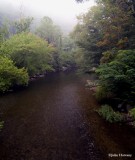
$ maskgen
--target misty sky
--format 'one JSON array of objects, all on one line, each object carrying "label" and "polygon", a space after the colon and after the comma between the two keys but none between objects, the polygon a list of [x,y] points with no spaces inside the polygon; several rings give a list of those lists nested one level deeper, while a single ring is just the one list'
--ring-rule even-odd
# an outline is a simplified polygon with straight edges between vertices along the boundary
[{"label": "misty sky", "polygon": [[79,4],[74,1],[76,0],[0,0],[0,7],[8,5],[8,9],[9,7],[9,6],[17,9],[15,10],[18,10],[18,14],[20,10],[25,13],[31,13],[33,16],[38,17],[48,16],[52,18],[54,21],[60,25],[72,27],[75,25],[76,21],[76,16],[87,11],[93,4],[94,6],[94,0],[90,0],[87,2]]}]

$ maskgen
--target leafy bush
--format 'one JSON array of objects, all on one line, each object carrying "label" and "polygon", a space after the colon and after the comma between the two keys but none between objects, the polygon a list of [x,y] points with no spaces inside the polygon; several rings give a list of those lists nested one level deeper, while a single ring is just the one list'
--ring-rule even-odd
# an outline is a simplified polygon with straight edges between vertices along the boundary
[{"label": "leafy bush", "polygon": [[22,32],[21,34],[17,34],[13,36],[2,44],[0,51],[1,51],[2,55],[7,56],[12,59],[15,65],[19,68],[26,68],[30,76],[37,74],[43,73],[46,71],[52,70],[51,62],[52,58],[52,53],[54,50],[54,49],[50,44],[49,46],[48,42],[31,33]]},{"label": "leafy bush", "polygon": [[103,86],[98,86],[96,89],[96,94],[95,92],[96,99],[99,101],[103,101],[101,100],[107,99],[112,97],[112,94],[108,92],[107,92],[106,88],[102,87]]},{"label": "leafy bush", "polygon": [[134,108],[129,111],[129,112],[133,119],[135,120],[135,108]]},{"label": "leafy bush", "polygon": [[111,123],[116,122],[121,122],[123,119],[123,117],[119,112],[115,112],[112,108],[111,106],[107,105],[102,105],[100,109],[98,111],[99,115],[103,117],[105,119]]},{"label": "leafy bush", "polygon": [[60,53],[60,60],[61,66],[68,67],[74,66],[75,64],[74,56],[72,52],[64,52],[64,51]]},{"label": "leafy bush", "polygon": [[103,63],[101,64],[106,63],[107,63],[112,61],[115,55],[113,50],[111,51],[107,51],[102,53],[103,55],[101,59],[100,58],[100,63]]},{"label": "leafy bush", "polygon": [[120,50],[117,54],[115,58],[111,62],[104,64],[100,65],[100,66],[96,71],[99,75],[99,82],[102,88],[106,88],[104,89],[108,92],[110,92],[113,94],[118,98],[132,102],[135,100],[134,98],[135,96],[135,58],[135,50]]},{"label": "leafy bush", "polygon": [[4,123],[4,122],[5,121],[1,121],[0,124],[0,132],[3,127]]},{"label": "leafy bush", "polygon": [[28,17],[26,18],[20,18],[20,19],[15,21],[13,25],[14,27],[15,33],[28,32],[30,31],[30,27],[32,23],[33,19],[32,17]]},{"label": "leafy bush", "polygon": [[4,92],[7,91],[12,87],[16,85],[26,85],[28,84],[28,80],[29,78],[27,72],[24,68],[20,69],[18,69],[18,68],[14,66],[13,61],[12,61],[9,59],[5,57],[0,56],[0,92]]}]

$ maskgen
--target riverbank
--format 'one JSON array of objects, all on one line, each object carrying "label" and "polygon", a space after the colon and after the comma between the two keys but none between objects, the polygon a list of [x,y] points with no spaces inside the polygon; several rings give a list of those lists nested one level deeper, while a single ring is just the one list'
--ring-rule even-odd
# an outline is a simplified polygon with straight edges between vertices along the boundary
[{"label": "riverbank", "polygon": [[[125,160],[126,159],[132,159],[134,160],[135,156],[134,154],[135,144],[135,136],[134,138],[135,133],[135,129],[130,126],[123,124],[122,125],[119,123],[113,124],[108,122],[101,117],[100,117],[96,111],[97,110],[100,108],[100,104],[96,101],[94,94],[93,96],[93,91],[86,89],[88,91],[87,94],[89,95],[89,99],[87,101],[88,104],[83,107],[84,115],[89,125],[89,129],[93,137],[95,137],[95,140],[97,147],[98,145],[103,154],[104,152],[105,160],[106,160],[110,159],[109,154],[117,154],[117,155],[121,153],[125,154],[129,154],[133,156],[131,157],[124,157]],[[122,159],[123,157],[119,157],[117,158]]]}]

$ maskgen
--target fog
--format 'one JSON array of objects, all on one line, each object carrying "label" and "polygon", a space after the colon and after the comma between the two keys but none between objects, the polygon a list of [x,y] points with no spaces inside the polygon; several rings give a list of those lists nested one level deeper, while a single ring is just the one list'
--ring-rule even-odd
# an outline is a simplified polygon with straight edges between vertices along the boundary
[{"label": "fog", "polygon": [[37,21],[44,16],[49,16],[56,24],[61,26],[62,30],[66,32],[70,32],[77,21],[76,16],[82,13],[85,13],[90,7],[94,5],[94,0],[90,0],[86,2],[82,3],[78,3],[74,0],[0,0],[0,12],[5,13],[7,13],[10,17],[13,13],[16,17],[23,16],[33,16]]}]

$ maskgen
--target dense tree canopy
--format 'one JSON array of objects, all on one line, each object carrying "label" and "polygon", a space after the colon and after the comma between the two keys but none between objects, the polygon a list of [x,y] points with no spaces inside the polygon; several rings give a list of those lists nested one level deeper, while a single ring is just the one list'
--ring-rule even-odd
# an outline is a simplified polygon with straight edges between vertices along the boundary
[{"label": "dense tree canopy", "polygon": [[5,22],[4,20],[0,26],[0,46],[8,37],[9,39],[9,25],[8,21],[5,20]]},{"label": "dense tree canopy", "polygon": [[125,2],[119,1],[105,1],[99,0],[96,6],[92,7],[87,13],[82,15],[78,17],[78,23],[73,32],[72,35],[80,48],[84,49],[84,59],[87,63],[88,67],[92,66],[99,63],[101,57],[103,52],[109,50],[114,49],[112,48],[125,49],[134,48],[135,42],[134,44],[135,36],[135,19],[131,11],[128,6],[126,0]]},{"label": "dense tree canopy", "polygon": [[54,49],[50,44],[49,46],[48,42],[36,36],[31,33],[23,32],[24,33],[14,35],[9,39],[3,43],[0,49],[2,55],[6,56],[12,59],[15,64],[18,68],[22,68],[22,67],[26,68],[30,76],[41,73],[52,69],[51,62],[51,54],[54,50]]},{"label": "dense tree canopy", "polygon": [[36,34],[40,37],[46,40],[47,42],[52,44],[58,48],[61,48],[62,43],[61,41],[62,37],[62,33],[60,27],[54,24],[51,18],[44,16],[46,17],[43,17],[37,29],[36,30]]},{"label": "dense tree canopy", "polygon": [[99,73],[100,83],[101,85],[104,89],[104,91],[113,93],[115,97],[126,100],[128,103],[134,101],[135,93],[135,54],[135,50],[119,50],[115,57],[111,62],[102,64],[97,70],[98,75]]},{"label": "dense tree canopy", "polygon": [[[40,74],[44,74],[50,71],[57,71],[65,69],[75,65],[73,53],[75,46],[72,39],[67,36],[62,36],[62,33],[60,27],[55,25],[52,20],[52,19],[48,17],[44,17],[39,25],[35,30],[37,32],[32,33],[31,29],[31,25],[33,20],[34,19],[30,17],[25,17],[27,18],[22,18],[9,23],[3,22],[0,28],[0,52],[4,62],[10,61],[10,65],[13,69],[13,73],[12,72],[8,74],[10,76],[5,79],[1,77],[0,91],[4,92],[16,85],[20,85],[27,84],[29,77],[37,76]],[[27,81],[22,83],[17,79],[19,75],[22,76],[22,80],[24,79]],[[1,68],[2,75],[5,74],[4,69]],[[17,75],[13,77],[15,77],[16,81],[12,78],[14,73]],[[3,71],[4,73],[2,73],[2,69]]]},{"label": "dense tree canopy", "polygon": [[99,82],[100,86],[98,90],[97,89],[97,94],[100,93],[100,95],[110,95],[114,97],[130,103],[134,101],[135,85],[134,80],[135,82],[135,68],[134,63],[135,59],[135,51],[134,53],[135,45],[135,2],[132,0],[124,0],[126,1],[120,0],[96,0],[96,5],[94,6],[85,14],[78,16],[78,23],[74,29],[71,35],[74,39],[79,48],[78,53],[77,53],[81,58],[81,64],[83,64],[84,69],[87,70],[91,69],[94,66],[99,66],[97,72],[99,75]]},{"label": "dense tree canopy", "polygon": [[17,85],[27,85],[28,83],[29,78],[27,72],[24,68],[19,69],[16,67],[14,65],[13,61],[12,61],[9,59],[0,55],[0,92],[4,92]]},{"label": "dense tree canopy", "polygon": [[16,20],[13,24],[13,29],[15,30],[15,34],[16,32],[17,34],[23,32],[30,32],[30,27],[32,23],[33,19],[32,17],[26,17],[28,18],[23,18]]}]

